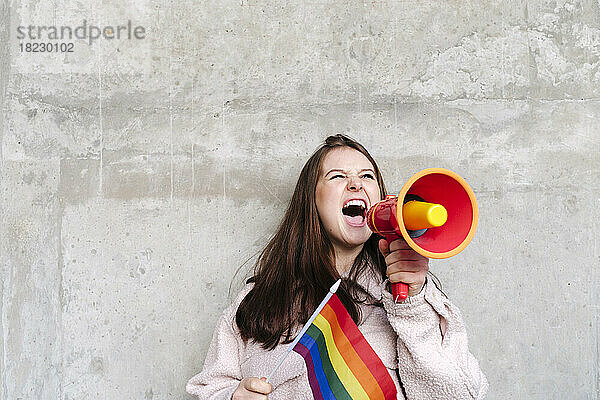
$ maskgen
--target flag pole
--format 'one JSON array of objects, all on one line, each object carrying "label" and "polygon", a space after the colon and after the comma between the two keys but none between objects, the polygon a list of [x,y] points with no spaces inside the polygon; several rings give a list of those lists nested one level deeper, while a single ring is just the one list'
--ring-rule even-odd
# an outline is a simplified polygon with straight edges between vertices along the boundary
[{"label": "flag pole", "polygon": [[286,351],[281,357],[277,364],[273,370],[269,375],[266,380],[268,383],[273,375],[281,365],[287,356],[292,350],[299,341],[300,339],[308,329],[314,320],[321,311],[332,296],[337,290],[341,282],[341,278],[334,283],[325,297],[311,316],[294,340],[288,347]]}]

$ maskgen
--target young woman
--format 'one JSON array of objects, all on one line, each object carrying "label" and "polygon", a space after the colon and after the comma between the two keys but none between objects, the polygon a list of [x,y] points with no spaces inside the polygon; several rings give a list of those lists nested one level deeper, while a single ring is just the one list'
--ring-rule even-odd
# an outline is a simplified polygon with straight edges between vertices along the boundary
[{"label": "young woman", "polygon": [[[374,160],[363,146],[344,135],[329,136],[303,167],[289,206],[277,231],[260,255],[253,275],[232,305],[225,310],[217,325],[201,372],[190,379],[186,388],[189,393],[201,399],[222,400],[263,399],[278,400],[313,399],[304,359],[292,351],[268,383],[265,379],[338,277],[343,279],[337,295],[365,338],[386,367],[396,386],[398,399],[483,399],[489,386],[476,360],[468,350],[465,327],[459,311],[427,277],[428,259],[415,252],[401,239],[389,243],[370,232],[365,222],[366,210],[386,195],[385,187],[379,170]],[[403,282],[409,284],[409,297],[401,303],[395,303],[390,292],[390,282]]]}]

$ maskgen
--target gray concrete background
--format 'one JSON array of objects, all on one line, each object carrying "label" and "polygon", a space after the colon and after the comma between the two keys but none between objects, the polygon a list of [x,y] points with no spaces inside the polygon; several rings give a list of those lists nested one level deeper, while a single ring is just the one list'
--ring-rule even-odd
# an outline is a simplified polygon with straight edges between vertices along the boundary
[{"label": "gray concrete background", "polygon": [[[480,225],[472,243],[455,258],[431,261],[431,270],[441,278],[446,292],[461,309],[468,328],[471,346],[491,384],[489,399],[600,399],[600,256],[598,246],[600,155],[600,4],[596,1],[307,1],[295,2],[246,0],[228,1],[42,2],[2,0],[0,6],[1,267],[1,399],[186,399],[185,382],[201,368],[216,320],[239,287],[252,262],[233,278],[236,269],[261,249],[283,214],[302,164],[326,135],[341,132],[359,139],[381,164],[388,189],[397,190],[410,176],[425,167],[446,167],[463,175],[475,191],[480,207]],[[91,45],[79,39],[70,54],[21,53],[16,33],[17,25],[80,25],[83,19],[100,26],[131,23],[146,27],[145,40],[99,40]]]}]

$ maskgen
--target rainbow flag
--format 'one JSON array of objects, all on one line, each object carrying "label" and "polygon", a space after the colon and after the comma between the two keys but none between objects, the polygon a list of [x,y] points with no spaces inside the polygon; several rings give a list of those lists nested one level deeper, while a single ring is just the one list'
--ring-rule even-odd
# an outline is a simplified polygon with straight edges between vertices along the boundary
[{"label": "rainbow flag", "polygon": [[292,349],[303,357],[307,366],[309,383],[315,400],[351,400],[362,399],[397,400],[396,388],[385,366],[366,340],[337,296],[333,294]]}]

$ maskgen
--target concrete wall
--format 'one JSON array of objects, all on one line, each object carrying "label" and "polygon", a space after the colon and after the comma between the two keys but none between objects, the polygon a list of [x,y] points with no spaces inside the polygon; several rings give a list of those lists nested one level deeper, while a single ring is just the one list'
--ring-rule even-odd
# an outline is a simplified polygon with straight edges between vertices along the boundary
[{"label": "concrete wall", "polygon": [[[342,131],[360,140],[380,163],[389,189],[397,190],[410,176],[425,167],[443,166],[464,175],[478,197],[481,218],[477,234],[467,249],[454,258],[430,262],[450,298],[460,306],[469,329],[470,346],[492,384],[489,399],[600,399],[600,275],[599,232],[600,160],[600,4],[588,0],[483,1],[260,1],[256,0],[96,2],[0,1],[1,267],[1,399],[186,399],[185,382],[201,368],[217,317],[240,286],[252,263],[242,264],[260,250],[282,216],[302,164],[326,135]],[[83,20],[99,26],[133,23],[147,28],[143,40],[74,40],[74,53],[21,53],[18,25],[81,25]]]}]

